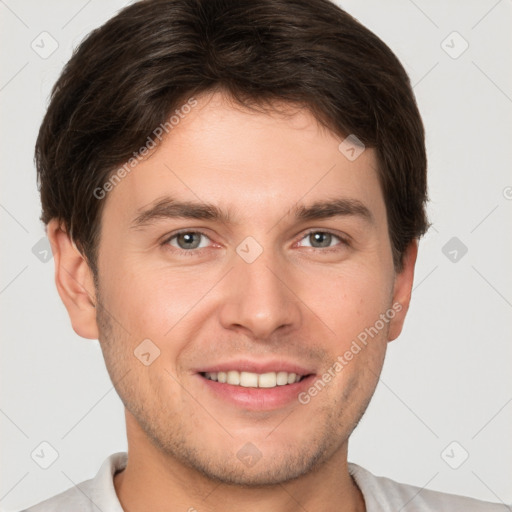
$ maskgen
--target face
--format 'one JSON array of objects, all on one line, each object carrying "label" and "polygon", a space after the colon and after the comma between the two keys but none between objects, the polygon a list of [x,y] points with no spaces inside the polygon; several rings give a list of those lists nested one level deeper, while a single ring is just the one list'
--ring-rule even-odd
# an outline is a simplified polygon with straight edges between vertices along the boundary
[{"label": "face", "polygon": [[98,262],[97,328],[108,371],[126,409],[131,433],[147,440],[163,454],[204,475],[223,482],[252,485],[282,482],[303,475],[337,456],[346,458],[347,440],[373,395],[388,341],[399,334],[407,306],[412,277],[394,272],[384,199],[378,182],[375,150],[367,149],[353,161],[337,149],[342,139],[322,127],[304,110],[288,114],[248,112],[217,93],[197,98],[197,105],[176,125],[154,153],[136,166],[108,195],[103,213]]}]

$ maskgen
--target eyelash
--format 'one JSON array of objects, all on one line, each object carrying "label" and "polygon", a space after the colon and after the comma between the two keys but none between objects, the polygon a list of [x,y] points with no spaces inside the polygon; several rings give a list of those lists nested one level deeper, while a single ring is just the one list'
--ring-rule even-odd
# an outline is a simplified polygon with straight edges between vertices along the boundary
[{"label": "eyelash", "polygon": [[[336,252],[340,246],[351,247],[348,239],[332,231],[328,230],[311,229],[302,235],[298,241],[300,241],[314,233],[318,233],[329,234],[339,239],[341,243],[332,247],[320,248],[310,247],[308,248],[316,251],[320,251],[324,253]],[[172,247],[172,251],[180,255],[195,256],[203,250],[208,248],[193,249],[185,250],[169,245],[169,242],[181,234],[188,233],[199,234],[209,239],[207,234],[198,230],[189,230],[185,229],[174,233],[165,239],[161,244],[163,246]]]}]

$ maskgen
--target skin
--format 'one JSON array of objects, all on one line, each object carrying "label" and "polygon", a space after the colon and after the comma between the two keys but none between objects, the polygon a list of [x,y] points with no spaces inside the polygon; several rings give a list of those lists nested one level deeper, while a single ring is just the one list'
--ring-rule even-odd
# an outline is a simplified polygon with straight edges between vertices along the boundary
[{"label": "skin", "polygon": [[[170,133],[160,146],[109,192],[102,215],[98,262],[99,289],[95,289],[91,271],[57,220],[49,222],[48,233],[55,259],[57,287],[77,335],[100,340],[108,372],[125,406],[129,460],[126,469],[115,476],[114,485],[123,508],[129,512],[190,510],[364,511],[364,501],[347,468],[348,439],[373,395],[389,341],[399,336],[409,304],[417,251],[416,240],[409,245],[400,274],[394,270],[384,200],[377,178],[375,151],[369,147],[352,163],[337,149],[342,138],[319,125],[309,111],[288,109],[288,114],[248,112],[218,92],[198,97],[198,104]],[[306,405],[294,402],[271,411],[256,411],[234,406],[209,391],[193,369],[231,359],[236,355],[256,360],[273,357],[296,361],[322,375],[350,346],[352,341],[397,302],[402,310]],[[143,209],[169,194],[182,201],[207,201],[230,213],[230,221],[164,218],[135,230],[129,225]],[[333,198],[348,198],[362,202],[372,214],[372,223],[357,214],[298,222],[291,208]],[[151,339],[161,354],[147,367],[132,354],[143,339]],[[254,262],[248,263],[235,252],[238,245],[250,235],[264,250]],[[199,249],[190,249],[176,238],[165,242],[178,229],[204,232]],[[256,464],[248,468],[236,454],[249,441],[263,454]],[[336,235],[320,248],[308,233],[311,229]]]}]

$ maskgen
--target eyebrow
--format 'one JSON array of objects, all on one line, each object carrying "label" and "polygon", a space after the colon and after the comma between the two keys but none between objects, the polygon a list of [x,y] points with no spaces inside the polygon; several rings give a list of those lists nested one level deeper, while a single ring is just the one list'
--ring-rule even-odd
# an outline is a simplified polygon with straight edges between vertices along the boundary
[{"label": "eyebrow", "polygon": [[[187,201],[179,201],[172,197],[167,196],[141,209],[129,226],[133,229],[141,228],[162,219],[170,219],[179,218],[214,221],[229,224],[234,223],[232,214],[228,211],[222,210],[218,206],[208,203],[198,203]],[[319,220],[342,216],[351,216],[358,217],[370,224],[374,224],[374,218],[370,210],[360,200],[345,198],[335,198],[331,199],[318,201],[309,206],[300,205],[292,207],[289,212],[299,221]]]}]

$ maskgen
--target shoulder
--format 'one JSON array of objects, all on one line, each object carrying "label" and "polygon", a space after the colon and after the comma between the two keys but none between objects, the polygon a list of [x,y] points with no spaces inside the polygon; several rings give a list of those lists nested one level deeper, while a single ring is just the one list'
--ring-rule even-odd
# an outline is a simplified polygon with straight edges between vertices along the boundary
[{"label": "shoulder", "polygon": [[73,510],[87,511],[94,510],[94,507],[90,502],[88,498],[91,494],[93,487],[93,479],[90,479],[70,488],[65,491],[34,505],[29,508],[22,511],[23,512],[61,512]]},{"label": "shoulder", "polygon": [[91,512],[96,512],[100,510],[112,512],[123,512],[114,489],[113,478],[115,472],[122,469],[126,466],[127,456],[127,452],[118,452],[107,457],[94,478],[84,481],[72,487],[61,493],[49,498],[26,509],[20,512],[68,512],[72,511]]},{"label": "shoulder", "polygon": [[399,510],[403,512],[437,512],[441,511],[488,512],[503,512],[511,510],[506,505],[486,502],[466,497],[434,491],[407,484],[397,482],[388,478],[376,476],[360,466],[349,462],[349,471],[364,496],[367,512],[395,512]]}]

